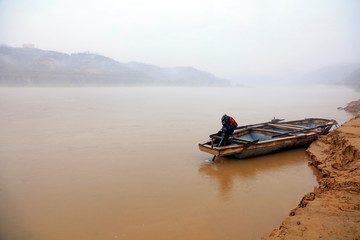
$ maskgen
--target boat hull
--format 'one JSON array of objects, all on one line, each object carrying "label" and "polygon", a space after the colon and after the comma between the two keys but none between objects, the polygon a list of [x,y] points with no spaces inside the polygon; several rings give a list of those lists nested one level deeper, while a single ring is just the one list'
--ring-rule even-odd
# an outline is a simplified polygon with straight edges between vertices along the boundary
[{"label": "boat hull", "polygon": [[240,146],[242,145],[236,146],[237,145],[225,147],[217,149],[212,149],[201,144],[199,144],[200,150],[211,154],[217,156],[230,156],[242,159],[245,158],[254,157],[267,154],[274,152],[291,149],[297,147],[304,146],[308,145],[315,140],[318,136],[315,135],[311,136],[307,136],[302,139],[297,138],[297,139],[290,138],[274,141],[265,142],[256,144],[249,146]]},{"label": "boat hull", "polygon": [[268,146],[264,146],[258,147],[253,149],[245,150],[237,154],[232,154],[232,156],[241,159],[245,158],[254,157],[280,151],[291,149],[302,146],[306,146],[316,139],[316,137],[312,137],[305,140],[297,141],[287,141],[273,145]]}]

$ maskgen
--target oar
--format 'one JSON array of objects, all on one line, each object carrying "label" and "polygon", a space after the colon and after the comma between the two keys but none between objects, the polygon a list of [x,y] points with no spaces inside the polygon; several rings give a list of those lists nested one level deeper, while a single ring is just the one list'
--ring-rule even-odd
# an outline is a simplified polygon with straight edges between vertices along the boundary
[{"label": "oar", "polygon": [[[220,147],[224,139],[225,135],[225,133],[222,137],[220,142],[217,147]],[[216,155],[214,155],[212,161],[214,161],[216,157]]]},{"label": "oar", "polygon": [[274,138],[284,136],[295,133],[297,133],[301,132],[314,130],[318,128],[324,128],[328,125],[319,125],[319,126],[311,128],[307,128],[299,130],[296,130],[280,134],[274,135],[271,137]]}]

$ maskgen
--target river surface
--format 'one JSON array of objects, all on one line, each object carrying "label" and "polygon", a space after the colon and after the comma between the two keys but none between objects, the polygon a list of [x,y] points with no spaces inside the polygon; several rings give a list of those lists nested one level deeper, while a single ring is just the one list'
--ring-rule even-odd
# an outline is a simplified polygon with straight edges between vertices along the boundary
[{"label": "river surface", "polygon": [[220,158],[215,162],[206,161],[213,157],[198,150],[198,143],[207,140],[209,134],[217,132],[221,127],[220,118],[225,113],[234,117],[240,125],[269,121],[274,117],[292,120],[310,117],[332,118],[342,124],[353,116],[337,108],[359,98],[359,94],[350,89],[338,87],[286,88],[203,88],[129,87],[122,88],[1,88],[0,94],[0,240],[60,240],[157,239],[207,239],[258,239],[269,234],[298,203],[303,195],[311,191],[317,185],[314,173],[307,163],[304,148],[243,160]]}]

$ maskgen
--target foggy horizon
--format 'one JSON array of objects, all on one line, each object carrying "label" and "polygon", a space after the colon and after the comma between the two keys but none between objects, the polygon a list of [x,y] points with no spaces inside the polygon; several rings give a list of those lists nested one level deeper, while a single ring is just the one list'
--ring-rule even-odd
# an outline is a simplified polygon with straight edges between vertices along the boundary
[{"label": "foggy horizon", "polygon": [[360,63],[360,38],[359,17],[360,2],[354,0],[338,1],[279,1],[275,2],[253,1],[225,1],[220,3],[200,1],[165,2],[160,0],[148,2],[140,0],[118,2],[109,0],[100,2],[92,1],[46,1],[35,0],[30,3],[22,0],[2,0],[0,4],[0,44],[16,47],[20,47],[26,43],[34,44],[36,48],[68,53],[89,52],[109,57],[119,62],[139,62],[164,67],[190,66],[200,70],[209,72],[219,77],[231,80],[242,79],[247,76],[260,76],[275,77],[304,73],[330,66]]}]

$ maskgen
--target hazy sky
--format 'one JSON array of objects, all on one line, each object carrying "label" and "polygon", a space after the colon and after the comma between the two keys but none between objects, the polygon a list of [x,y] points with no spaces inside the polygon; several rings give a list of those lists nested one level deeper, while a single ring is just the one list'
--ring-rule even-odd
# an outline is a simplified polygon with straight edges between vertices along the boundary
[{"label": "hazy sky", "polygon": [[0,0],[0,43],[19,48],[24,43],[33,43],[37,48],[64,52],[68,53],[89,51],[110,57],[121,62],[135,61],[153,64],[163,67],[190,66],[213,73],[220,77],[233,78],[245,75],[277,74],[287,72],[309,70],[334,64],[360,63],[360,0],[181,0],[11,0]]}]

